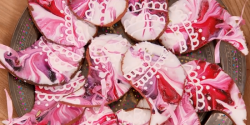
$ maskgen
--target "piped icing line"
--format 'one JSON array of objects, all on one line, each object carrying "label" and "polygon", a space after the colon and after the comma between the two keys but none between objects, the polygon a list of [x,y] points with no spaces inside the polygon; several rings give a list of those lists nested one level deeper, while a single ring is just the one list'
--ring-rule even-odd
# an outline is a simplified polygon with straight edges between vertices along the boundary
[{"label": "piped icing line", "polygon": [[67,5],[67,2],[63,0],[53,0],[49,1],[49,3],[41,1],[41,0],[37,1],[33,0],[28,0],[30,12],[36,25],[42,34],[48,39],[55,43],[64,45],[69,46],[75,46],[79,48],[83,47],[90,41],[97,31],[96,27],[90,24],[83,21],[78,20],[72,13],[69,9]]},{"label": "piped icing line", "polygon": [[43,37],[36,41],[33,45],[26,49],[21,51],[16,51],[4,45],[0,45],[0,61],[3,66],[12,74],[17,77],[31,84],[42,85],[57,85],[65,83],[68,83],[70,79],[74,76],[81,65],[80,63],[83,58],[84,48],[66,47],[58,45],[54,45],[54,43],[50,43]]},{"label": "piped icing line", "polygon": [[[68,95],[80,89],[85,84],[85,80],[84,76],[80,75],[79,77],[77,76],[76,75],[77,79],[76,80],[72,79],[69,83],[61,86],[59,86],[53,87],[55,86],[49,87],[44,87],[36,86],[36,91],[35,91],[37,98],[41,101],[45,101],[43,100],[50,101],[60,101],[63,97]],[[78,72],[78,76],[80,73],[82,72]],[[43,89],[46,88],[48,89]]]},{"label": "piped icing line", "polygon": [[118,125],[148,125],[150,121],[151,111],[149,109],[145,109],[135,108],[134,109],[127,111],[126,111],[122,109],[116,112],[116,115],[118,119]]},{"label": "piped icing line", "polygon": [[120,20],[120,19],[124,14],[128,5],[128,0],[108,0],[98,1],[94,0],[82,1],[76,0],[72,0],[69,2],[69,6],[75,15],[81,19],[91,23],[95,25],[102,26],[111,26]]},{"label": "piped icing line", "polygon": [[129,79],[131,85],[147,99],[151,108],[150,109],[152,113],[150,124],[154,125],[157,124],[161,124],[165,122],[169,118],[171,113],[170,111],[174,112],[181,98],[183,91],[185,77],[185,73],[179,61],[175,55],[168,51],[163,47],[147,42],[143,42],[131,47],[126,53],[123,60],[122,70],[125,78]]},{"label": "piped icing line", "polygon": [[196,50],[200,48],[211,41],[210,39],[219,35],[221,28],[215,27],[223,21],[222,17],[223,17],[225,11],[216,0],[201,0],[203,1],[197,0],[179,0],[172,5],[169,9],[169,14],[170,22],[168,25],[168,27],[160,38],[161,43],[168,49],[177,54],[185,53],[190,52]]},{"label": "piped icing line", "polygon": [[125,94],[131,87],[128,80],[124,78],[121,69],[121,62],[124,55],[127,50],[131,46],[129,42],[120,35],[110,34],[105,34],[107,35],[102,35],[93,39],[87,51],[87,58],[89,65],[88,80],[84,87],[77,92],[67,96],[61,100],[62,102],[66,101],[78,106],[99,106],[103,104],[108,104],[117,100]]},{"label": "piped icing line", "polygon": [[174,115],[177,119],[176,121],[175,119],[175,123],[173,119],[174,118],[170,118],[174,116],[171,116],[164,124],[169,125],[200,125],[199,117],[198,116],[192,105],[189,100],[189,96],[185,93],[184,94],[181,101],[174,112]]},{"label": "piped icing line", "polygon": [[[75,77],[71,80],[71,83],[75,83],[79,85],[75,86],[73,86],[68,90],[54,91],[54,92],[49,90],[53,90],[58,88],[59,89],[64,88],[62,87],[51,87],[48,91],[38,86],[35,87],[35,103],[33,108],[30,112],[19,118],[16,118],[12,120],[16,123],[21,124],[25,124],[25,122],[29,122],[33,124],[49,124],[51,125],[66,124],[76,119],[81,115],[82,115],[85,108],[83,107],[76,107],[69,105],[64,104],[59,102],[60,98],[53,98],[59,96],[64,96],[76,91],[82,87],[85,82],[85,80],[80,71],[79,71]],[[44,96],[41,100],[40,96]]]},{"label": "piped icing line", "polygon": [[162,34],[166,27],[168,19],[168,11],[167,7],[168,7],[167,1],[159,1],[159,0],[147,2],[146,0],[137,1],[129,0],[129,3],[127,11],[123,17],[122,16],[121,22],[127,34],[136,40],[141,41],[150,40],[154,40],[156,39]]},{"label": "piped icing line", "polygon": [[246,107],[244,101],[238,88],[236,84],[231,77],[222,70],[218,65],[209,63],[208,62],[195,60],[187,63],[183,65],[187,73],[187,81],[185,85],[185,91],[188,95],[191,103],[193,105],[197,112],[206,112],[214,110],[219,111],[227,115],[232,119],[235,124],[242,125],[246,124],[247,115],[246,111]]},{"label": "piped icing line", "polygon": [[100,107],[86,108],[83,115],[80,120],[79,120],[75,123],[72,125],[117,125],[117,116],[115,114],[109,107],[105,106],[101,112],[98,111],[100,111]]}]

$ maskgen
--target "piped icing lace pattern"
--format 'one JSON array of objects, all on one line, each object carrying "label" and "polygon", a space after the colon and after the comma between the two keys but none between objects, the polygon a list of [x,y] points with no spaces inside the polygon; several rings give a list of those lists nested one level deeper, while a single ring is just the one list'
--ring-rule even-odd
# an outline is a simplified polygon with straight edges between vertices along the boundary
[{"label": "piped icing lace pattern", "polygon": [[[137,12],[147,9],[159,10],[167,12],[168,10],[168,6],[166,2],[163,3],[150,1],[150,2],[143,1],[142,3],[136,2],[134,3],[136,4],[129,4],[128,8],[128,12]],[[132,10],[129,9],[133,8],[132,9]]]},{"label": "piped icing lace pattern", "polygon": [[57,56],[44,42],[41,38],[38,44],[40,48],[41,47],[43,51],[43,52],[47,53],[48,58],[49,56],[50,61],[56,63],[57,65],[66,66],[69,68],[73,68],[75,67],[70,64],[64,61],[63,61],[59,58]]},{"label": "piped icing lace pattern", "polygon": [[[196,111],[201,110],[205,108],[205,97],[203,93],[202,92],[204,88],[203,87],[201,84],[199,79],[197,78],[198,74],[198,73],[194,71],[194,67],[191,65],[185,64],[185,67],[189,67],[190,69],[191,70],[186,70],[187,74],[188,77],[191,82],[186,82],[186,85],[184,86],[190,85],[194,86],[196,90],[196,108],[195,106]],[[189,100],[193,106],[193,102],[191,98],[192,98],[192,91],[191,93],[192,87],[189,89],[185,88],[185,90],[189,96]],[[199,67],[201,66],[196,66]],[[199,98],[200,97],[202,98]]]},{"label": "piped icing lace pattern", "polygon": [[132,83],[137,87],[143,87],[157,72],[161,67],[161,66],[165,64],[167,57],[169,53],[170,52],[164,49],[166,48],[162,48],[160,57],[158,59],[153,65],[149,64],[152,62],[152,58],[150,54],[146,53],[144,53],[144,62],[137,68],[126,74],[124,74],[124,77],[129,80],[131,80],[137,76],[138,75],[143,75],[140,79]]},{"label": "piped icing lace pattern", "polygon": [[82,58],[83,57],[66,49],[58,45],[54,44],[52,46],[54,50],[58,51],[62,54],[67,56],[66,57],[74,59],[72,60],[78,62],[82,59]]},{"label": "piped icing lace pattern", "polygon": [[[56,89],[52,87],[40,86],[38,87],[41,89],[49,90],[53,92],[66,91],[71,89],[75,89],[79,87],[84,85],[85,81],[84,76],[80,76],[82,77],[79,77],[77,81],[72,82],[66,85],[61,86],[61,88]],[[60,99],[61,99],[65,96],[69,94],[50,94],[44,93],[37,91],[34,92],[36,93],[39,100],[42,101],[46,100],[47,101],[60,101]]]},{"label": "piped icing lace pattern", "polygon": [[[199,44],[198,35],[199,34],[194,32],[194,28],[192,26],[192,22],[188,20],[188,15],[183,13],[183,11],[176,9],[171,10],[177,12],[178,12],[178,16],[182,19],[180,20],[185,20],[182,23],[182,24],[188,35],[190,39],[191,43],[191,49],[194,50],[195,50],[195,49]],[[180,32],[180,26],[177,24],[172,23],[174,22],[170,22],[168,26],[172,31],[173,32],[176,34],[183,33]],[[182,53],[186,51],[187,51],[187,46],[185,40],[186,41],[185,39],[184,39],[185,41],[179,41],[180,51]],[[195,20],[194,22],[196,22]],[[184,38],[184,36],[182,37]]]},{"label": "piped icing lace pattern", "polygon": [[[106,6],[109,4],[110,0],[102,0],[104,1],[99,4],[97,1],[98,0],[90,0],[88,4],[89,9],[85,12],[85,15],[88,20],[93,21],[93,17],[95,12],[95,6],[100,6],[98,7],[102,6],[101,7],[98,11],[101,11],[105,9],[106,11]],[[101,17],[100,20],[101,23],[104,23],[105,17],[102,15],[104,14],[103,12]],[[111,17],[115,17],[116,16],[112,15],[109,17],[113,19],[111,20],[113,20],[115,19]]]},{"label": "piped icing lace pattern", "polygon": [[58,87],[43,86],[39,86],[40,89],[48,90],[54,92],[58,92],[65,91],[69,90],[73,88],[74,89],[80,86],[81,84],[81,83],[85,83],[83,82],[79,83],[81,82],[80,81],[84,80],[85,82],[84,78],[84,76],[82,76],[78,78],[80,80],[75,81],[65,85],[61,86],[57,88]]}]

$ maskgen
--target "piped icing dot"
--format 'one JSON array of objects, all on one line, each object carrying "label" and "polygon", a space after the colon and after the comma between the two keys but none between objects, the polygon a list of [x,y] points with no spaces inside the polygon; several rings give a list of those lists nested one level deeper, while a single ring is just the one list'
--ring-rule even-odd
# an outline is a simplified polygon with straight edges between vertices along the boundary
[{"label": "piped icing dot", "polygon": [[102,68],[105,68],[105,65],[103,65]]},{"label": "piped icing dot", "polygon": [[209,90],[210,88],[210,86],[206,86],[206,89]]},{"label": "piped icing dot", "polygon": [[95,66],[95,69],[98,69],[98,66]]},{"label": "piped icing dot", "polygon": [[144,90],[147,90],[149,88],[145,87],[144,86]]},{"label": "piped icing dot", "polygon": [[107,121],[111,120],[111,118],[107,117],[106,119]]},{"label": "piped icing dot", "polygon": [[42,52],[38,53],[41,55],[42,55]]},{"label": "piped icing dot", "polygon": [[33,48],[37,49],[39,47],[36,46]]},{"label": "piped icing dot", "polygon": [[155,77],[159,79],[161,77],[159,75],[155,75],[157,76]]},{"label": "piped icing dot", "polygon": [[60,33],[60,37],[63,37],[65,35],[61,34]]},{"label": "piped icing dot", "polygon": [[71,107],[69,104],[67,107]]},{"label": "piped icing dot", "polygon": [[154,83],[151,81],[148,83],[151,85]]},{"label": "piped icing dot", "polygon": [[45,105],[47,108],[48,104],[48,103],[46,103]]},{"label": "piped icing dot", "polygon": [[200,66],[197,66],[197,69],[200,69]]},{"label": "piped icing dot", "polygon": [[202,79],[206,79],[206,77],[204,76],[202,76]]},{"label": "piped icing dot", "polygon": [[205,40],[205,37],[202,37],[202,40]]},{"label": "piped icing dot", "polygon": [[202,29],[197,30],[201,33],[202,31]]},{"label": "piped icing dot", "polygon": [[206,98],[209,100],[211,100],[211,97],[209,96]]},{"label": "piped icing dot", "polygon": [[47,60],[49,59],[45,59],[45,62],[49,61]]},{"label": "piped icing dot", "polygon": [[57,107],[58,108],[61,106],[58,104]]},{"label": "piped icing dot", "polygon": [[211,110],[211,108],[212,107],[208,106],[208,110]]},{"label": "piped icing dot", "polygon": [[42,103],[39,101],[37,101],[37,104],[40,105]]},{"label": "piped icing dot", "polygon": [[197,20],[194,20],[194,23],[197,23]]},{"label": "piped icing dot", "polygon": [[62,3],[65,3],[65,1],[63,0]]},{"label": "piped icing dot", "polygon": [[64,11],[62,10],[60,10],[60,13],[64,13]]}]

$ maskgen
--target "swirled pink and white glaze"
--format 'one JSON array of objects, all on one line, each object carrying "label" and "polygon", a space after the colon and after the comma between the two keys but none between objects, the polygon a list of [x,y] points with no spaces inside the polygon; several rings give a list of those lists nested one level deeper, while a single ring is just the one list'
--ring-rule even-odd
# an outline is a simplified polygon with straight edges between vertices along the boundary
[{"label": "swirled pink and white glaze", "polygon": [[110,34],[105,34],[107,35],[102,35],[93,39],[89,47],[87,54],[87,59],[89,63],[89,69],[88,80],[84,87],[76,93],[68,96],[61,101],[71,102],[77,105],[85,106],[100,105],[104,103],[110,103],[117,100],[127,92],[131,87],[128,81],[123,76],[121,69],[121,62],[125,52],[127,51],[130,46],[131,46],[129,42],[120,35]]},{"label": "swirled pink and white glaze", "polygon": [[78,72],[77,74],[69,83],[62,86],[52,87],[47,87],[35,86],[35,103],[33,109],[28,113],[27,113],[23,116],[22,117],[13,119],[14,122],[18,121],[22,121],[20,122],[16,122],[19,123],[14,125],[24,125],[27,123],[29,123],[41,125],[50,123],[50,125],[54,125],[63,124],[70,122],[70,121],[75,119],[80,115],[83,113],[84,108],[78,108],[69,106],[71,105],[67,105],[57,102],[63,97],[81,88],[85,82],[84,78],[81,74],[81,72]]},{"label": "swirled pink and white glaze", "polygon": [[83,21],[77,19],[69,9],[65,0],[28,0],[29,4],[29,9],[35,23],[38,28],[43,35],[48,39],[54,42],[62,45],[71,46],[75,46],[79,48],[80,48],[86,45],[90,39],[94,36],[97,31],[96,27],[90,24]]},{"label": "swirled pink and white glaze", "polygon": [[187,63],[183,65],[187,73],[187,82],[185,86],[185,91],[188,95],[190,99],[189,98],[190,101],[198,112],[205,112],[213,110],[220,111],[231,117],[235,124],[240,125],[245,125],[246,123],[246,107],[244,101],[238,88],[236,84],[230,76],[223,71],[222,70],[218,65],[209,63],[204,61],[200,61],[196,60],[197,61],[192,61]]},{"label": "swirled pink and white glaze", "polygon": [[39,85],[56,85],[69,82],[72,77],[74,76],[81,65],[80,63],[83,58],[84,48],[66,47],[51,43],[47,42],[46,38],[41,37],[38,41],[36,41],[33,45],[26,49],[18,52],[4,45],[0,44],[0,60],[1,64],[15,76],[20,78],[29,83]]},{"label": "swirled pink and white glaze", "polygon": [[131,85],[143,95],[148,101],[150,105],[152,112],[151,121],[151,125],[161,124],[166,121],[176,108],[181,98],[183,91],[185,76],[184,71],[178,59],[175,55],[168,51],[163,47],[147,42],[143,42],[133,46],[127,51],[123,60],[122,70],[124,74],[124,77],[131,81]]},{"label": "swirled pink and white glaze", "polygon": [[85,109],[84,114],[80,120],[73,124],[74,125],[117,125],[117,116],[115,114],[109,107],[105,106],[102,108],[98,107],[88,108]]},{"label": "swirled pink and white glaze", "polygon": [[101,26],[111,26],[120,20],[120,19],[124,14],[127,8],[128,3],[127,0],[70,0],[69,5],[70,8],[79,18],[89,22],[96,25]]},{"label": "swirled pink and white glaze", "polygon": [[166,27],[168,20],[168,8],[167,1],[169,0],[129,0],[129,3],[127,11],[124,16],[123,16],[121,21],[126,33],[130,36],[139,41],[151,40],[155,40],[156,39],[162,34]]},{"label": "swirled pink and white glaze", "polygon": [[135,109],[128,111],[120,110],[116,112],[116,113],[118,120],[119,124],[117,125],[148,125],[150,121],[151,111],[149,109],[145,109],[135,108]]},{"label": "swirled pink and white glaze", "polygon": [[[162,44],[168,49],[177,54],[181,53],[185,53],[196,50],[200,48],[211,41],[219,36],[219,32],[222,32],[220,38],[220,39],[224,40],[228,40],[230,44],[235,44],[239,50],[246,49],[245,42],[242,38],[242,34],[239,28],[237,30],[234,35],[221,38],[226,33],[232,28],[231,24],[226,31],[219,27],[219,25],[223,24],[227,19],[233,17],[228,14],[225,9],[221,7],[219,3],[215,0],[180,0],[175,3],[169,8],[169,14],[170,22],[168,25],[168,27],[160,38]],[[233,20],[228,19],[232,22]]]},{"label": "swirled pink and white glaze", "polygon": [[185,92],[184,94],[181,101],[177,107],[176,111],[175,109],[174,115],[171,116],[168,121],[163,124],[165,125],[200,125],[199,117],[198,116],[196,112],[193,107],[193,105],[189,102],[189,98],[187,94]]}]

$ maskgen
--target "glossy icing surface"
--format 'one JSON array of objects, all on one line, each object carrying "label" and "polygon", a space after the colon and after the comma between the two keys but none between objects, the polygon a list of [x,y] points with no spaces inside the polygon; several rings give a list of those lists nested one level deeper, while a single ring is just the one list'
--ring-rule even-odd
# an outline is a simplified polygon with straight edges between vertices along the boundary
[{"label": "glossy icing surface", "polygon": [[86,45],[89,40],[91,40],[97,31],[96,27],[90,24],[83,21],[77,19],[69,9],[67,5],[66,1],[62,0],[28,0],[30,12],[36,25],[42,34],[48,39],[54,42],[62,45],[73,46],[80,48]]},{"label": "glossy icing surface", "polygon": [[[169,8],[169,14],[170,22],[168,25],[168,27],[160,38],[162,44],[167,48],[173,52],[177,54],[181,53],[185,53],[196,50],[215,39],[225,40],[234,46],[245,54],[247,54],[247,48],[245,43],[245,39],[239,27],[240,26],[236,26],[236,21],[233,16],[232,16],[223,8],[220,5],[216,0],[180,0],[175,3]],[[236,31],[233,34],[230,30]]]},{"label": "glossy icing surface", "polygon": [[145,109],[135,108],[135,109],[128,111],[120,110],[116,112],[116,116],[117,114],[119,124],[117,125],[148,125],[150,121],[151,111],[149,109]]},{"label": "glossy icing surface", "polygon": [[168,20],[168,9],[167,0],[129,0],[129,3],[127,11],[124,16],[123,16],[121,21],[126,33],[128,34],[135,39],[141,41],[150,40],[154,40],[159,37],[165,28],[167,24],[166,23]]},{"label": "glossy icing surface", "polygon": [[20,78],[23,79],[29,83],[39,85],[57,85],[62,83],[69,82],[71,78],[77,71],[81,64],[80,63],[83,58],[84,48],[66,47],[61,46],[56,44],[50,43],[43,37],[38,40],[33,45],[26,49],[18,52],[4,45],[0,45],[0,60],[4,67],[8,69],[11,73]]},{"label": "glossy icing surface", "polygon": [[197,61],[192,61],[187,63],[183,65],[188,75],[187,76],[187,82],[185,86],[185,91],[188,95],[190,99],[189,99],[191,103],[195,107],[196,111],[201,112],[205,112],[213,110],[220,111],[231,117],[234,122],[239,125],[244,125],[246,121],[246,107],[244,101],[238,88],[231,77],[223,71],[222,70],[218,65],[196,60]]},{"label": "glossy icing surface", "polygon": [[21,119],[22,119],[22,123],[21,121],[14,125],[19,125],[32,124],[41,125],[48,124],[52,125],[65,124],[75,119],[83,113],[84,109],[84,108],[80,107],[80,108],[75,107],[58,102],[61,98],[81,88],[85,81],[84,77],[81,74],[81,72],[78,72],[77,76],[72,79],[68,84],[62,86],[52,87],[44,87],[36,86],[35,89],[35,103],[33,109],[28,113],[27,113],[23,116],[22,117],[13,119],[13,121],[17,121]]},{"label": "glossy icing surface", "polygon": [[196,112],[193,107],[193,105],[189,102],[189,98],[187,94],[185,93],[183,96],[181,101],[177,107],[174,113],[171,117],[172,118],[169,118],[167,122],[163,123],[166,125],[200,125],[199,117],[198,116]]},{"label": "glossy icing surface", "polygon": [[114,113],[109,107],[105,106],[104,105],[103,109],[100,107],[86,108],[85,112],[84,110],[84,115],[82,116],[80,120],[73,124],[74,125],[117,125],[117,117]]},{"label": "glossy icing surface", "polygon": [[122,74],[121,67],[121,62],[124,54],[131,45],[127,40],[123,38],[119,35],[109,34],[105,34],[107,35],[102,35],[93,39],[89,46],[87,58],[89,62],[89,69],[88,80],[84,87],[76,93],[68,96],[64,99],[62,101],[72,102],[76,105],[86,106],[96,105],[100,105],[104,103],[110,103],[118,99],[126,93],[131,87],[128,80],[126,80]]},{"label": "glossy icing surface", "polygon": [[150,104],[151,110],[152,110],[151,125],[160,124],[164,122],[169,118],[171,113],[173,113],[177,106],[179,102],[183,93],[183,89],[185,77],[185,74],[180,62],[176,56],[161,46],[146,42],[142,42],[133,46],[127,51],[123,60],[122,70],[126,79],[131,80],[131,84],[135,88],[147,99]]},{"label": "glossy icing surface", "polygon": [[92,23],[93,24],[101,26],[105,26],[111,24],[109,23],[114,23],[119,21],[119,17],[126,11],[127,4],[127,0],[71,0],[69,4],[69,6],[74,13],[81,19],[85,20]]}]

